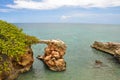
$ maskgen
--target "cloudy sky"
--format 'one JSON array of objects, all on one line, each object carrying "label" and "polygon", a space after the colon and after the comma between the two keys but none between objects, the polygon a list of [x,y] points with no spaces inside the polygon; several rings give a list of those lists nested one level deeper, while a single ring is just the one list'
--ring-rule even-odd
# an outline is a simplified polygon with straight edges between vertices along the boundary
[{"label": "cloudy sky", "polygon": [[35,23],[39,23],[37,22],[44,23],[80,23],[96,23],[113,24],[120,24],[120,0],[0,0],[0,19],[5,20],[9,22],[16,23],[31,23],[29,22]]}]

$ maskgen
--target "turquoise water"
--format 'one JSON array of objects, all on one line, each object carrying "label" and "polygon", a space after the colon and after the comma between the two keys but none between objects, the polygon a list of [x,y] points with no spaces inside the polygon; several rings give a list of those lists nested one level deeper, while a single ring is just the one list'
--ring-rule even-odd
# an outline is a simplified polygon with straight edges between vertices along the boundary
[{"label": "turquoise water", "polygon": [[[32,69],[28,72],[20,75],[17,80],[120,80],[120,64],[116,63],[116,62],[112,57],[112,56],[96,50],[91,48],[90,46],[95,40],[100,41],[107,41],[120,42],[120,25],[106,25],[88,24],[15,24],[17,25],[21,28],[23,28],[24,32],[30,35],[33,35],[41,39],[60,39],[64,41],[67,45],[67,51],[65,57],[64,57],[67,63],[67,67],[66,71],[62,72],[55,72],[51,71],[45,67],[41,60],[36,59],[37,55],[43,54],[43,50],[46,45],[39,44],[37,45],[33,45],[32,48],[34,52],[34,58],[35,60]],[[94,63],[95,63],[95,60],[100,60],[102,61],[104,66],[97,68]]]}]

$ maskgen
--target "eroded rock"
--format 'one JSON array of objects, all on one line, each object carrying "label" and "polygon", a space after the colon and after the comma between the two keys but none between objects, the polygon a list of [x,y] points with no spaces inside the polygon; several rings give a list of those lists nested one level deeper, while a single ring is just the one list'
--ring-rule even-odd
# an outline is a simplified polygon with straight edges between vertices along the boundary
[{"label": "eroded rock", "polygon": [[106,52],[112,55],[120,62],[120,43],[112,42],[101,42],[95,41],[91,47],[92,47],[99,50]]},{"label": "eroded rock", "polygon": [[18,62],[17,60],[17,62],[13,59],[11,59],[7,56],[3,54],[0,54],[0,55],[3,59],[0,63],[1,64],[5,62],[8,64],[5,64],[9,66],[7,69],[7,71],[2,71],[2,73],[0,75],[0,80],[15,80],[19,75],[19,74],[24,72],[29,71],[32,66],[34,60],[33,57],[33,53],[31,47],[28,47],[25,54],[24,54],[20,57],[20,61]]},{"label": "eroded rock", "polygon": [[39,43],[43,43],[47,44],[47,46],[44,50],[45,52],[43,56],[38,56],[38,59],[40,59],[44,61],[44,62],[49,68],[50,69],[54,71],[64,71],[66,68],[66,63],[63,57],[65,54],[66,50],[66,46],[64,42],[60,40],[44,40]]}]

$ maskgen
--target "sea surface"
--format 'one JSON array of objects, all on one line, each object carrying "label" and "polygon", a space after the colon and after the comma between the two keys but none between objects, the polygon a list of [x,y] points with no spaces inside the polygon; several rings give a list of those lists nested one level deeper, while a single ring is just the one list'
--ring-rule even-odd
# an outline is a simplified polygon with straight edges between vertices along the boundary
[{"label": "sea surface", "polygon": [[[23,29],[23,31],[27,34],[38,37],[40,39],[60,39],[64,41],[66,43],[67,47],[66,56],[65,54],[64,58],[67,63],[66,71],[60,72],[54,72],[47,69],[43,62],[37,59],[36,57],[39,55],[43,55],[44,53],[44,47],[45,49],[46,45],[42,44],[33,45],[32,47],[34,54],[34,61],[32,69],[28,72],[24,73],[19,76],[17,80],[120,80],[120,66],[112,56],[103,52],[93,49],[89,46],[95,41],[109,42],[107,41],[116,42],[120,42],[120,25],[102,24],[80,24],[74,23],[76,24],[60,23],[33,23],[18,23],[14,25],[16,25]],[[103,62],[103,65],[101,66],[96,66],[95,64],[95,60],[99,60]]]}]

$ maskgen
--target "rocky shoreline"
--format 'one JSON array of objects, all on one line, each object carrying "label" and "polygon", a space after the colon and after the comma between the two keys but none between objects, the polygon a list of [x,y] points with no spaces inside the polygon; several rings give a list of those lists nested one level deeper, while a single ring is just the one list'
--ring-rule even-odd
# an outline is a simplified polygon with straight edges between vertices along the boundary
[{"label": "rocky shoreline", "polygon": [[[6,69],[5,70],[7,71],[2,71],[2,73],[0,75],[0,80],[15,80],[19,75],[20,74],[26,72],[30,70],[34,61],[33,54],[33,50],[32,52],[31,46],[30,46],[26,48],[26,53],[20,56],[20,57],[19,61],[14,60],[16,59],[11,58],[4,54],[0,54],[0,56],[4,59],[0,61],[0,65],[1,64],[7,63],[5,65],[10,67]],[[41,60],[47,65],[50,70],[55,71],[62,71],[66,70],[66,63],[63,57],[65,54],[66,50],[66,46],[64,42],[60,40],[41,40],[39,43],[47,44],[47,47],[45,49],[45,54],[41,56],[36,57]]]},{"label": "rocky shoreline", "polygon": [[[38,57],[37,58],[41,60],[46,64],[44,65],[47,65],[50,70],[55,71],[62,71],[66,70],[66,63],[64,59],[64,56],[66,52],[66,48],[67,48],[65,43],[63,41],[59,40],[42,40],[38,43],[43,44],[47,44],[47,45],[44,50],[44,55],[38,55]],[[20,61],[17,62],[13,59],[11,59],[7,56],[3,54],[0,54],[1,57],[2,55],[3,60],[0,62],[1,64],[6,61],[9,64],[6,66],[9,66],[9,70],[5,72],[5,70],[0,76],[0,80],[13,80],[17,78],[19,74],[24,73],[22,72],[26,72],[30,70],[34,61],[33,56],[33,52],[30,46],[26,49],[26,53],[20,57]],[[117,59],[120,63],[120,43],[112,42],[101,42],[95,41],[91,46],[91,47],[96,49],[107,53],[114,56],[116,60]],[[102,62],[98,60],[96,60],[95,63],[98,67],[102,65]]]},{"label": "rocky shoreline", "polygon": [[33,52],[31,48],[32,47],[28,47],[26,53],[20,57],[20,61],[17,62],[13,59],[11,59],[7,56],[2,54],[2,55],[0,55],[1,56],[3,57],[3,60],[0,62],[2,63],[6,62],[7,64],[6,65],[10,67],[8,68],[9,70],[2,72],[2,74],[0,76],[0,80],[13,80],[17,78],[20,73],[21,75],[21,73],[29,71],[31,68],[34,60],[33,57]]},{"label": "rocky shoreline", "polygon": [[91,47],[96,49],[110,54],[114,56],[115,58],[116,59],[117,59],[119,63],[120,61],[120,43],[112,42],[100,42],[96,41],[92,44],[94,45],[91,45]]},{"label": "rocky shoreline", "polygon": [[50,70],[55,71],[62,71],[66,70],[66,63],[63,57],[65,54],[66,50],[66,46],[64,42],[60,40],[44,40],[42,41],[41,39],[40,43],[48,44],[47,45],[47,46],[44,50],[44,52],[45,50],[44,55],[40,56],[39,54],[37,58],[41,60],[47,65]]}]

